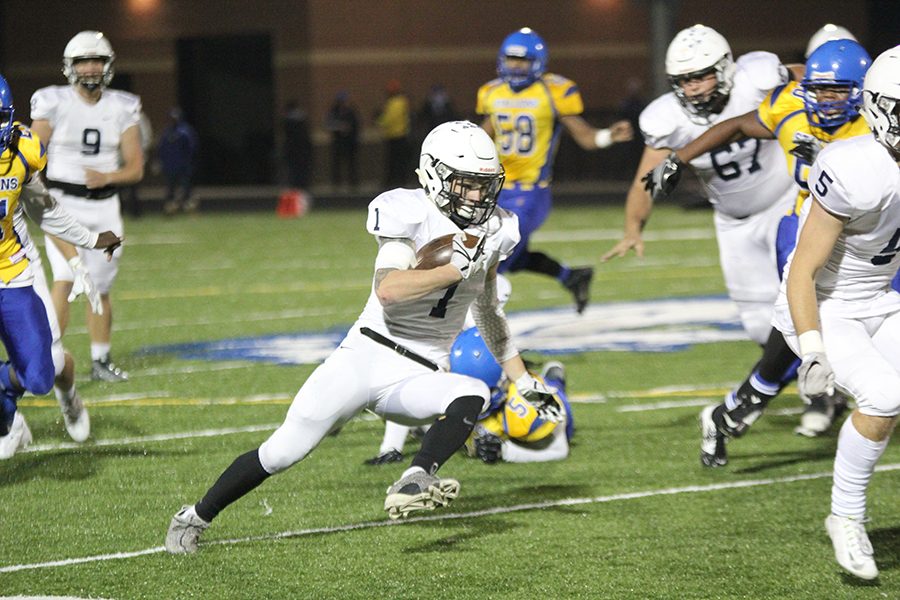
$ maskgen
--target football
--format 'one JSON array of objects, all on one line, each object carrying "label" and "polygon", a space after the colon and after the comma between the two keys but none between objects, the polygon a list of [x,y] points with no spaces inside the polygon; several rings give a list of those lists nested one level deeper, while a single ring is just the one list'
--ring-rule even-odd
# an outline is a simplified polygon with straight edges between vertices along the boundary
[{"label": "football", "polygon": [[[426,270],[436,268],[448,264],[453,252],[453,241],[456,234],[447,234],[433,240],[422,246],[416,254],[416,264],[414,268],[418,270]],[[469,248],[474,248],[481,239],[476,236],[466,234],[465,246]]]}]

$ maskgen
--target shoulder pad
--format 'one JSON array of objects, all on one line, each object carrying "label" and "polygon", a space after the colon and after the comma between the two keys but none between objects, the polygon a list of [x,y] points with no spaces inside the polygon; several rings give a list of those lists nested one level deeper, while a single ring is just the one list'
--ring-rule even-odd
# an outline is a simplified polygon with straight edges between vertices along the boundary
[{"label": "shoulder pad", "polygon": [[52,120],[58,103],[58,95],[56,89],[56,85],[39,89],[34,92],[31,98],[30,105],[30,116],[31,120]]},{"label": "shoulder pad", "polygon": [[639,119],[639,127],[647,146],[655,148],[668,147],[667,138],[676,131],[679,118],[683,113],[673,93],[670,92],[659,97],[651,102],[641,113]]},{"label": "shoulder pad", "polygon": [[506,259],[513,251],[520,240],[518,224],[518,219],[515,214],[498,206],[488,223],[488,231],[491,246],[495,248],[500,257],[500,261]]},{"label": "shoulder pad", "polygon": [[391,238],[414,239],[416,230],[425,221],[427,214],[426,207],[423,203],[423,198],[413,190],[396,189],[380,194],[370,203],[368,208],[367,229],[370,234],[380,237]]},{"label": "shoulder pad", "polygon": [[47,154],[44,146],[36,135],[27,127],[19,122],[18,127],[20,134],[18,142],[18,151],[24,158],[32,172],[36,172],[41,170],[47,165]]},{"label": "shoulder pad", "polygon": [[884,188],[886,183],[883,159],[886,154],[881,146],[870,135],[835,141],[829,144],[820,152],[810,171],[808,183],[811,191],[828,210],[840,215],[853,217],[861,213],[876,210],[885,199]]},{"label": "shoulder pad", "polygon": [[770,90],[789,81],[787,68],[783,65],[777,55],[769,52],[755,51],[743,55],[737,59],[736,64],[738,71],[744,75],[753,87],[759,90]]}]

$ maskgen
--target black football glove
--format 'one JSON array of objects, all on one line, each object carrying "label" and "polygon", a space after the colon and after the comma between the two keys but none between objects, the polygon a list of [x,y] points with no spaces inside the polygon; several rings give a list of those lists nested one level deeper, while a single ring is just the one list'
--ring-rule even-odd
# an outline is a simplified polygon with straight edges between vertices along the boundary
[{"label": "black football glove", "polygon": [[815,138],[799,140],[795,135],[794,141],[797,145],[790,149],[789,153],[800,159],[810,165],[814,162],[817,155],[821,149],[821,145]]},{"label": "black football glove", "polygon": [[646,189],[654,201],[658,200],[667,196],[673,192],[680,179],[684,164],[677,156],[675,152],[671,152],[668,157],[642,178]]},{"label": "black football glove", "polygon": [[477,457],[487,464],[492,464],[497,462],[501,459],[502,443],[501,438],[480,426],[475,428],[474,437],[474,444]]}]

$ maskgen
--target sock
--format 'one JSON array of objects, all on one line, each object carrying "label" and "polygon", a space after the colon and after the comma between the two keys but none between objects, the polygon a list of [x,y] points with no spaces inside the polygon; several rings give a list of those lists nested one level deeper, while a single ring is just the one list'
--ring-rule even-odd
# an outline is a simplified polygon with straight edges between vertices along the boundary
[{"label": "sock", "polygon": [[16,409],[16,403],[4,394],[0,396],[0,437],[7,435],[11,429]]},{"label": "sock", "polygon": [[412,461],[412,467],[419,467],[432,475],[465,443],[472,431],[485,400],[479,396],[463,396],[452,401],[446,410],[445,414],[438,418],[426,434],[423,440],[421,448]]},{"label": "sock", "polygon": [[223,473],[202,499],[194,506],[198,516],[205,521],[210,522],[226,507],[258,486],[271,475],[262,467],[257,448],[238,457]]},{"label": "sock", "polygon": [[831,512],[838,516],[862,520],[865,516],[866,508],[866,490],[877,462],[887,446],[889,438],[879,442],[871,441],[860,434],[853,424],[852,417],[845,420],[839,435],[834,467],[831,507]]},{"label": "sock", "polygon": [[91,346],[91,356],[93,361],[107,360],[111,349],[111,343],[96,343],[92,342],[90,346]]},{"label": "sock", "polygon": [[74,398],[76,386],[73,384],[69,390],[64,390],[60,387],[54,384],[54,393],[58,401],[62,405],[67,404]]},{"label": "sock", "polygon": [[527,256],[524,257],[522,269],[547,275],[562,281],[562,272],[564,268],[559,262],[540,252],[528,252]]},{"label": "sock", "polygon": [[402,453],[407,435],[410,428],[390,421],[386,421],[384,437],[379,450],[379,454],[383,454],[393,449]]},{"label": "sock", "polygon": [[769,382],[776,382],[782,387],[792,380],[796,373],[796,369],[799,365],[799,359],[787,344],[782,333],[772,327],[766,343],[763,347],[763,353],[755,369],[761,378]]},{"label": "sock", "polygon": [[762,378],[758,371],[754,371],[738,388],[727,395],[724,403],[713,412],[713,419],[719,431],[733,437],[741,437],[762,414],[770,400],[780,391],[781,387],[779,383],[773,383]]}]

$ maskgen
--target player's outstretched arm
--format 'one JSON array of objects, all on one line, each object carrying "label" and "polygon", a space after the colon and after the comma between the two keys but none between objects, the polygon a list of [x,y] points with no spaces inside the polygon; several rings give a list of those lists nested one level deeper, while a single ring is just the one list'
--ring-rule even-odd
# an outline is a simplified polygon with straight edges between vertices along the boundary
[{"label": "player's outstretched arm", "polygon": [[560,117],[560,121],[576,142],[582,149],[591,150],[605,148],[615,143],[628,141],[632,139],[634,134],[631,123],[626,120],[618,121],[607,129],[597,129],[590,125],[585,119],[578,115],[569,115]]},{"label": "player's outstretched arm", "polygon": [[742,115],[718,123],[709,129],[700,136],[675,152],[679,160],[686,163],[698,157],[719,147],[740,139],[748,138],[767,139],[774,139],[773,133],[760,122],[757,116],[757,111],[753,110]]},{"label": "player's outstretched arm", "polygon": [[601,256],[601,261],[605,262],[612,258],[625,257],[629,250],[634,250],[637,256],[643,256],[644,246],[641,233],[647,222],[652,211],[652,200],[645,188],[642,177],[646,172],[654,168],[664,160],[669,153],[669,149],[657,149],[646,146],[631,186],[628,192],[625,205],[625,213],[624,234],[622,240]]}]

